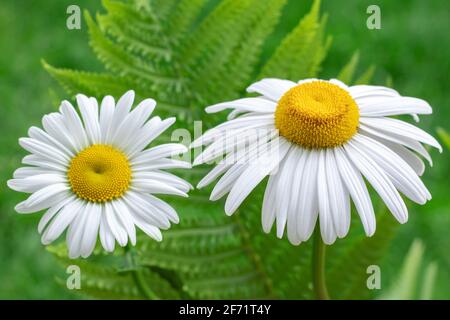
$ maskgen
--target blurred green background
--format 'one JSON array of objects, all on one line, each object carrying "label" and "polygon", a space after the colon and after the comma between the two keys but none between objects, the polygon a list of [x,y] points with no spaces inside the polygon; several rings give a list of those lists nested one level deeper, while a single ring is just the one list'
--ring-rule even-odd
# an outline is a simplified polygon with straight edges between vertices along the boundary
[{"label": "blurred green background", "polygon": [[[100,1],[86,0],[51,0],[43,2],[20,0],[2,0],[0,4],[0,113],[0,299],[40,299],[79,298],[76,294],[55,283],[56,276],[64,277],[64,270],[59,267],[54,258],[40,243],[37,226],[40,215],[19,215],[14,212],[14,205],[26,197],[7,189],[6,184],[25,153],[18,147],[17,138],[27,135],[27,128],[33,125],[39,125],[42,115],[54,110],[54,90],[59,90],[58,86],[43,69],[40,62],[42,58],[56,66],[93,70],[101,68],[88,46],[87,28],[83,21],[81,30],[67,30],[66,25],[66,8],[74,3],[92,12],[102,10]],[[419,126],[436,135],[436,127],[443,127],[450,131],[450,106],[448,96],[450,45],[450,7],[447,0],[431,0],[389,1],[359,0],[343,1],[323,0],[322,11],[329,13],[328,34],[333,36],[333,44],[323,67],[322,78],[334,77],[357,49],[360,55],[359,73],[371,65],[377,65],[373,83],[385,84],[387,79],[391,79],[394,86],[401,94],[420,97],[430,102],[434,109],[433,116],[423,116]],[[425,246],[424,263],[435,261],[439,269],[432,298],[450,299],[450,217],[449,184],[450,164],[448,150],[441,154],[433,151],[434,167],[427,169],[423,179],[433,195],[433,200],[422,207],[409,203],[410,221],[401,227],[381,267],[383,289],[395,282],[405,256],[414,239],[420,238]],[[311,1],[290,0],[276,30],[265,46],[265,57],[275,48],[281,36],[293,28],[298,20],[310,7]],[[381,7],[382,30],[369,30],[366,26],[366,7],[375,3]]]}]

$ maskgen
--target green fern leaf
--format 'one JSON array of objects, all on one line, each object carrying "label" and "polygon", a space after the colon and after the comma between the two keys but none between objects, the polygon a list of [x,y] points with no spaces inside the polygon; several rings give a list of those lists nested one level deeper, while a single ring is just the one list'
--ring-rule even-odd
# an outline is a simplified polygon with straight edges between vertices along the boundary
[{"label": "green fern leaf", "polygon": [[359,53],[357,50],[352,56],[350,60],[342,69],[339,73],[337,77],[337,79],[338,79],[347,84],[349,84],[352,82],[359,60]]},{"label": "green fern leaf", "polygon": [[331,43],[331,38],[324,39],[324,28],[326,24],[326,15],[321,20],[319,11],[320,9],[320,0],[315,0],[309,13],[302,19],[298,25],[282,42],[275,52],[272,58],[270,58],[263,68],[259,78],[268,77],[276,77],[296,81],[300,79],[316,76],[319,70],[319,67]]}]

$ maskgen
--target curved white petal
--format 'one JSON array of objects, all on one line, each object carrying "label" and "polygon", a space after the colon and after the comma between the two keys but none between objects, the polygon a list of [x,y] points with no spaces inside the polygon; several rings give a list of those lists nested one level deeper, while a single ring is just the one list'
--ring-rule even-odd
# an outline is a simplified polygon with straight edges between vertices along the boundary
[{"label": "curved white petal", "polygon": [[111,203],[116,215],[117,219],[125,229],[132,245],[136,245],[136,233],[134,221],[135,221],[129,210],[127,205],[124,203],[122,199],[117,199],[111,202]]},{"label": "curved white petal", "polygon": [[101,218],[102,210],[101,204],[93,203],[88,211],[87,209],[87,219],[83,234],[82,241],[80,249],[80,253],[83,258],[90,256],[94,249],[96,243],[99,230],[100,222]]},{"label": "curved white petal", "polygon": [[383,141],[388,141],[399,145],[404,146],[418,153],[428,161],[430,166],[434,165],[433,164],[432,159],[428,151],[424,148],[422,144],[416,140],[402,136],[392,133],[384,132],[365,125],[360,123],[359,128],[359,132],[364,135],[369,136],[376,139],[380,139]]},{"label": "curved white petal", "polygon": [[366,153],[362,152],[350,141],[344,146],[348,156],[352,162],[360,171],[365,177],[380,196],[394,216],[400,223],[405,223],[408,218],[408,212],[405,203],[389,178],[386,174]]},{"label": "curved white petal", "polygon": [[152,161],[157,160],[162,158],[171,157],[177,155],[182,154],[188,151],[187,147],[181,144],[170,143],[168,144],[164,144],[153,147],[143,151],[139,153],[132,159],[130,159],[130,165],[134,166],[151,163]]},{"label": "curved white petal", "polygon": [[77,199],[64,206],[53,219],[45,230],[42,236],[41,240],[44,245],[48,245],[59,237],[83,208],[84,204],[81,200]]},{"label": "curved white petal", "polygon": [[219,103],[208,107],[204,110],[208,113],[214,113],[222,111],[226,109],[233,109],[239,112],[253,112],[270,113],[275,111],[276,107],[276,103],[270,100],[258,97],[253,98],[244,98],[236,100],[225,102]]},{"label": "curved white petal", "polygon": [[251,93],[255,92],[265,96],[272,100],[276,102],[281,98],[284,93],[293,87],[297,85],[297,83],[288,80],[284,80],[272,78],[266,78],[254,83],[247,88],[247,92]]},{"label": "curved white petal", "polygon": [[334,154],[332,149],[325,149],[325,161],[326,183],[328,191],[330,207],[334,228],[338,237],[341,238],[345,237],[349,231],[351,219],[350,215],[349,194],[341,179]]},{"label": "curved white petal", "polygon": [[372,236],[376,229],[376,220],[374,211],[370,196],[364,181],[360,173],[348,159],[343,148],[337,146],[334,150],[335,157],[341,178],[350,194],[360,218],[367,236]]},{"label": "curved white petal", "polygon": [[436,148],[442,153],[442,148],[435,138],[430,135],[426,132],[410,124],[403,121],[397,119],[387,118],[361,118],[360,122],[366,125],[386,133],[391,133],[415,140],[432,146]]},{"label": "curved white petal", "polygon": [[81,149],[76,142],[74,138],[69,130],[64,124],[63,116],[60,114],[55,112],[44,116],[42,120],[42,124],[44,129],[49,135],[62,144],[69,150],[74,153],[81,151]]},{"label": "curved white petal", "polygon": [[19,213],[30,213],[39,211],[51,207],[57,203],[63,200],[69,196],[68,190],[71,189],[66,184],[58,183],[56,184],[52,184],[39,190],[35,192],[26,200],[16,205],[15,210]]},{"label": "curved white petal", "polygon": [[16,191],[22,192],[31,193],[35,192],[52,184],[61,183],[66,183],[67,181],[65,176],[61,174],[55,173],[48,173],[44,174],[35,175],[22,179],[11,179],[7,181],[7,186]]},{"label": "curved white petal", "polygon": [[114,251],[115,245],[115,239],[113,234],[107,223],[106,218],[105,206],[103,204],[102,209],[102,211],[99,229],[99,233],[100,241],[103,247],[107,252],[111,252]]},{"label": "curved white petal", "polygon": [[308,240],[314,230],[318,216],[319,207],[318,206],[318,190],[317,192],[318,177],[317,173],[318,171],[319,153],[314,150],[304,150],[304,156],[302,159],[304,167],[301,178],[297,206],[296,210],[297,216],[297,231],[301,240],[304,241]]},{"label": "curved white petal", "polygon": [[86,96],[82,94],[78,94],[76,97],[78,106],[81,114],[88,139],[91,144],[95,144],[100,143],[101,139],[101,133],[99,121],[99,115],[98,104],[91,99]]},{"label": "curved white petal", "polygon": [[112,123],[113,115],[114,117],[115,103],[114,98],[111,96],[105,96],[101,102],[99,122],[101,133],[101,142],[104,143],[109,143],[109,136],[110,128]]},{"label": "curved white petal", "polygon": [[334,243],[336,239],[337,235],[333,223],[333,212],[332,203],[330,202],[331,196],[329,192],[327,184],[326,159],[325,150],[321,150],[319,151],[312,151],[312,153],[318,153],[319,155],[318,159],[317,182],[318,205],[319,207],[319,221],[321,234],[323,239],[324,243],[329,245]]},{"label": "curved white petal", "polygon": [[72,105],[67,101],[63,101],[60,108],[60,111],[62,115],[62,119],[67,129],[70,133],[77,148],[77,150],[81,150],[87,147],[89,143],[86,133],[80,118]]},{"label": "curved white petal", "polygon": [[28,131],[28,135],[35,140],[42,142],[44,144],[49,145],[55,148],[70,158],[74,156],[75,155],[72,151],[59,141],[43,130],[37,127],[32,126]]},{"label": "curved white petal", "polygon": [[283,160],[283,165],[280,169],[280,176],[277,185],[276,201],[277,207],[276,215],[277,233],[277,238],[282,238],[286,224],[287,226],[287,236],[290,242],[295,245],[300,244],[301,240],[298,235],[296,224],[296,213],[291,205],[291,199],[298,196],[293,191],[294,187],[295,177],[298,162],[302,155],[301,149],[294,146],[292,146]]},{"label": "curved white petal", "polygon": [[290,147],[290,143],[282,138],[278,138],[271,141],[268,150],[263,150],[260,157],[259,161],[250,165],[242,174],[236,182],[230,192],[225,203],[225,211],[227,215],[233,214],[239,206],[248,195],[264,177],[268,175],[271,171],[277,167],[279,163],[283,159]]},{"label": "curved white petal", "polygon": [[423,204],[428,200],[431,199],[431,195],[423,183],[409,165],[395,153],[382,144],[368,137],[358,134],[353,137],[352,143],[360,150],[365,152],[372,160],[378,164],[391,179],[395,186],[399,190],[409,198],[415,202]]}]

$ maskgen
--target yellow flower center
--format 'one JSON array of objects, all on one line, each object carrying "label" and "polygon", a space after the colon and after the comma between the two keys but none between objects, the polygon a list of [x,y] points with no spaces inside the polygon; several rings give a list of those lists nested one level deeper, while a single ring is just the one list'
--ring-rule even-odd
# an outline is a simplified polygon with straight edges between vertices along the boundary
[{"label": "yellow flower center", "polygon": [[68,172],[68,179],[73,192],[80,198],[94,202],[103,202],[112,200],[123,195],[128,188],[131,178],[131,169],[127,157],[120,151],[108,145],[96,144],[85,149],[75,156],[71,161]]},{"label": "yellow flower center", "polygon": [[329,148],[341,145],[347,141],[356,133],[359,120],[359,111],[355,102],[348,92],[339,86],[326,81],[318,80],[297,85],[286,92],[279,101],[275,113],[275,125],[279,131],[280,135],[293,142],[305,148]]}]

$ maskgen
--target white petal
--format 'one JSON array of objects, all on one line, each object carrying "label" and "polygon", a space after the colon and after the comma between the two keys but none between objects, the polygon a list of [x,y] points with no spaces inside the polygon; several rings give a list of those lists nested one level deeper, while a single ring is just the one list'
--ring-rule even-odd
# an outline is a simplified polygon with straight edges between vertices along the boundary
[{"label": "white petal", "polygon": [[99,121],[101,133],[101,142],[104,143],[108,143],[109,139],[108,134],[110,130],[109,129],[112,123],[112,121],[114,114],[115,105],[114,98],[111,96],[105,96],[102,101],[100,111],[100,117]]},{"label": "white petal", "polygon": [[[225,205],[225,211],[227,215],[232,215],[243,201],[262,179],[278,166],[279,162],[282,161],[290,146],[291,143],[282,138],[277,138],[270,142],[269,150],[262,150],[260,158],[262,160],[251,164],[249,166],[242,174],[236,182],[228,195]],[[262,159],[266,158],[266,162]]]},{"label": "white petal", "polygon": [[126,153],[127,153],[131,159],[135,154],[143,150],[147,146],[156,138],[162,133],[166,130],[174,123],[176,119],[172,117],[164,120],[158,125],[154,125],[150,124],[150,121],[145,125],[142,128],[139,133],[137,140],[130,146],[125,148]]},{"label": "white petal", "polygon": [[374,117],[398,115],[407,114],[431,114],[432,110],[431,106],[425,101],[421,99],[409,97],[388,97],[390,98],[385,98],[355,99],[355,101],[359,107],[360,115],[364,117]]},{"label": "white petal", "polygon": [[132,245],[136,245],[136,233],[133,216],[131,214],[129,210],[127,205],[120,199],[116,199],[116,200],[111,202],[112,206],[114,209],[117,218],[125,229]]},{"label": "white petal", "polygon": [[[135,95],[133,89],[125,93],[118,101],[111,119],[108,128],[106,135],[106,142],[111,143],[113,142],[112,138],[115,132],[119,127],[122,122],[126,117],[130,111],[133,103]],[[112,102],[108,101],[106,102],[109,104]]]},{"label": "white petal", "polygon": [[16,179],[23,179],[34,176],[35,175],[46,174],[50,174],[54,173],[58,174],[60,172],[56,172],[50,169],[43,168],[39,167],[22,167],[17,169],[16,169],[13,174],[13,178]]},{"label": "white petal", "polygon": [[106,202],[108,203],[105,203],[105,208],[104,212],[106,217],[106,221],[109,228],[120,246],[125,247],[128,241],[127,235],[127,232],[122,224],[116,215],[115,211],[110,202]]},{"label": "white petal", "polygon": [[220,139],[226,136],[230,139],[249,130],[267,130],[274,129],[274,114],[263,114],[265,115],[256,116],[252,115],[243,117],[227,121],[218,126],[207,131],[201,136],[195,140],[191,143],[190,148],[195,148],[199,147],[203,145],[207,145],[215,140]]},{"label": "white petal", "polygon": [[49,244],[58,238],[71,223],[81,210],[83,210],[84,205],[82,201],[77,199],[63,207],[51,222],[45,230],[42,236],[41,240],[44,245],[48,245]]},{"label": "white petal", "polygon": [[264,144],[276,136],[278,136],[278,131],[274,129],[274,127],[269,126],[264,128],[252,129],[245,128],[244,130],[234,130],[225,132],[223,136],[215,141],[210,145],[199,155],[194,159],[193,166],[198,165],[203,163],[207,163],[228,153],[233,152],[243,147]]},{"label": "white petal", "polygon": [[147,179],[150,181],[156,182],[160,181],[171,186],[180,190],[180,191],[187,192],[192,189],[193,189],[192,185],[175,175],[162,171],[151,171],[147,172],[139,172],[133,173],[132,179],[144,180]]},{"label": "white petal", "polygon": [[73,195],[59,202],[47,210],[40,220],[38,226],[38,232],[41,234],[44,229],[50,221],[60,210],[61,209],[70,203],[74,202],[77,198]]},{"label": "white petal", "polygon": [[37,191],[52,184],[59,183],[66,183],[67,181],[64,175],[54,173],[52,174],[49,173],[45,174],[34,175],[27,178],[21,179],[11,179],[7,181],[7,186],[16,191],[23,192],[32,193]]},{"label": "white petal", "polygon": [[162,241],[162,236],[161,232],[158,228],[154,226],[144,222],[143,220],[138,217],[136,217],[135,222],[136,226],[146,233],[147,235],[157,241]]},{"label": "white petal", "polygon": [[228,163],[224,162],[218,164],[203,177],[197,185],[197,188],[200,189],[208,185],[215,180],[232,166],[232,163]]},{"label": "white petal", "polygon": [[43,130],[37,127],[31,127],[28,131],[28,135],[32,138],[41,142],[47,145],[49,145],[53,147],[63,153],[70,158],[74,156],[74,153],[68,148],[63,144]]},{"label": "white petal", "polygon": [[67,169],[68,168],[64,165],[60,164],[51,160],[34,154],[29,154],[31,155],[26,155],[22,160],[23,165],[24,164],[31,165],[39,167],[42,169],[46,169],[52,172],[57,173],[66,173]]},{"label": "white petal", "polygon": [[83,237],[86,226],[89,218],[90,208],[93,204],[89,202],[85,202],[83,206],[70,224],[66,234],[66,240],[68,251],[69,258],[74,259],[80,257],[82,253]]},{"label": "white petal", "polygon": [[131,189],[142,192],[146,193],[157,194],[161,194],[176,195],[184,197],[189,197],[186,193],[170,185],[161,181],[158,181],[146,179],[133,179]]},{"label": "white petal", "polygon": [[397,189],[399,190],[409,198],[417,203],[424,204],[429,199],[431,199],[431,195],[423,183],[408,164],[396,154],[388,148],[380,143],[368,137],[358,134],[353,137],[353,143],[359,150],[363,151],[375,162],[379,165],[392,180]]},{"label": "white petal", "polygon": [[26,200],[18,204],[14,209],[19,213],[30,213],[39,211],[50,207],[63,200],[69,196],[68,190],[71,188],[66,185],[60,183],[56,184],[53,184],[41,189],[34,193]]},{"label": "white petal", "polygon": [[44,128],[47,133],[62,144],[73,153],[76,153],[82,150],[78,146],[72,134],[64,124],[64,119],[62,115],[58,113],[52,113],[43,117],[42,122]]},{"label": "white petal", "polygon": [[[290,205],[290,199],[294,196],[292,193],[294,177],[297,163],[301,154],[294,145],[292,146],[286,155],[283,161],[283,165],[280,169],[280,176],[277,183],[276,198],[277,208],[276,215],[277,237],[281,239],[287,222],[288,225],[287,230],[287,235],[290,242],[295,245],[299,244],[301,242],[298,236],[295,220],[292,221],[294,211]],[[289,216],[289,222],[288,219],[288,214]]]},{"label": "white petal", "polygon": [[63,101],[60,108],[61,115],[62,113],[64,123],[70,133],[77,148],[77,150],[81,150],[87,147],[89,143],[87,137],[85,130],[79,117],[73,106],[67,101]]},{"label": "white petal", "polygon": [[297,85],[296,83],[292,81],[272,78],[266,78],[254,83],[247,88],[247,92],[251,93],[255,92],[265,96],[276,102],[281,98],[283,94],[293,87]]},{"label": "white petal", "polygon": [[162,169],[166,169],[185,168],[183,169],[191,168],[191,164],[189,162],[177,160],[169,159],[158,159],[160,160],[155,160],[148,163],[138,164],[140,165],[133,166],[133,172],[147,171],[151,170]]},{"label": "white petal", "polygon": [[105,206],[103,205],[102,207],[102,211],[100,224],[99,231],[100,240],[103,247],[107,252],[113,252],[115,247],[115,240],[114,236],[111,231],[106,220]]},{"label": "white petal", "polygon": [[318,163],[319,153],[313,150],[312,151],[304,150],[304,169],[301,178],[297,206],[296,212],[297,216],[297,228],[299,236],[302,241],[308,240],[314,230],[318,216],[318,210],[319,212],[318,203],[317,185],[318,177]]},{"label": "white petal", "polygon": [[96,102],[92,103],[93,101],[84,95],[80,94],[76,95],[78,106],[80,110],[83,120],[86,131],[87,136],[91,144],[96,144],[100,143],[101,139],[101,134],[99,120],[98,105]]},{"label": "white petal", "polygon": [[153,225],[159,228],[166,229],[170,228],[170,223],[168,217],[157,208],[153,204],[150,200],[147,195],[142,195],[136,192],[129,191],[124,198],[124,200],[130,208],[130,213],[131,212],[134,218],[138,217],[146,223]]},{"label": "white petal", "polygon": [[187,147],[181,144],[171,143],[159,145],[143,151],[139,153],[130,161],[131,165],[136,166],[136,165],[145,164],[151,163],[153,160],[157,160],[162,158],[171,157],[177,155],[182,154],[188,151]]},{"label": "white petal", "polygon": [[435,138],[430,135],[426,132],[410,124],[403,121],[397,119],[387,118],[361,118],[360,121],[362,123],[386,133],[391,133],[412,139],[416,140],[423,143],[430,145],[436,148],[442,153],[442,148]]},{"label": "white petal", "polygon": [[342,182],[337,166],[335,157],[332,149],[325,149],[325,160],[326,182],[328,189],[329,200],[331,213],[335,232],[339,238],[345,237],[349,231],[351,219],[350,215],[349,194]]},{"label": "white petal", "polygon": [[177,213],[174,208],[173,208],[168,204],[164,201],[154,196],[149,194],[147,197],[148,201],[162,212],[166,214],[170,221],[174,223],[178,223],[179,222],[179,218]]},{"label": "white petal", "polygon": [[322,237],[324,243],[329,245],[335,242],[337,235],[333,223],[333,218],[332,205],[330,202],[331,195],[329,193],[327,184],[326,165],[325,150],[321,150],[319,151],[312,151],[312,153],[318,152],[319,154],[318,166],[317,175],[317,189],[318,195],[319,213],[320,229]]},{"label": "white petal", "polygon": [[400,223],[405,223],[409,217],[405,203],[389,178],[379,166],[369,156],[357,149],[350,140],[344,147],[349,157],[353,163],[365,177],[380,196],[394,216]]},{"label": "white petal", "polygon": [[31,153],[36,155],[42,158],[47,160],[47,161],[56,163],[64,167],[69,165],[70,159],[68,155],[49,145],[37,140],[30,138],[20,138],[19,143],[22,147]]},{"label": "white petal", "polygon": [[335,156],[338,166],[340,175],[348,190],[352,198],[362,223],[367,236],[371,236],[374,234],[376,227],[376,220],[374,211],[370,196],[364,181],[360,173],[348,159],[342,147],[338,147],[334,149]]},{"label": "white petal", "polygon": [[289,204],[289,208],[287,220],[287,232],[288,238],[291,243],[295,245],[300,243],[304,237],[300,235],[298,227],[298,219],[300,212],[298,211],[300,198],[300,189],[303,178],[304,170],[305,166],[309,153],[308,151],[295,145],[292,149],[296,152],[295,166],[293,172],[289,173],[292,175],[292,184],[290,190],[290,196],[287,200]]},{"label": "white petal", "polygon": [[244,98],[232,101],[224,102],[207,107],[205,110],[208,113],[214,113],[222,111],[226,109],[234,109],[240,112],[252,112],[273,113],[276,108],[276,103],[267,99],[257,97],[255,98]]},{"label": "white petal", "polygon": [[425,165],[423,161],[416,154],[400,144],[389,141],[369,134],[369,135],[364,133],[364,135],[369,137],[381,143],[389,148],[398,155],[409,165],[410,165],[413,170],[420,176],[424,173]]},{"label": "white petal", "polygon": [[378,139],[382,139],[382,141],[389,141],[397,144],[402,145],[418,153],[428,161],[431,167],[433,164],[432,159],[430,155],[427,150],[423,147],[421,143],[413,139],[401,136],[393,133],[383,132],[377,129],[374,129],[370,127],[360,123],[359,128],[359,133]]},{"label": "white petal", "polygon": [[349,86],[349,91],[354,99],[358,99],[367,98],[367,99],[374,98],[398,97],[400,97],[399,93],[393,89],[386,87],[380,86],[362,85]]},{"label": "white petal", "polygon": [[278,172],[270,175],[268,181],[265,191],[264,196],[262,208],[262,225],[264,232],[269,233],[275,220],[276,210],[276,188],[278,179],[280,175],[279,170]]},{"label": "white petal", "polygon": [[144,124],[153,111],[155,107],[156,103],[153,99],[146,99],[141,102],[135,109],[128,114],[124,120],[117,129],[114,134],[112,139],[113,143],[118,145],[123,148],[124,148],[129,144],[134,142],[138,137],[137,134],[139,130]]},{"label": "white petal", "polygon": [[91,255],[95,247],[99,230],[101,216],[102,212],[102,208],[101,204],[93,203],[88,214],[87,220],[84,231],[82,241],[80,252],[82,257],[86,258]]}]

